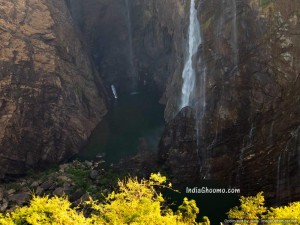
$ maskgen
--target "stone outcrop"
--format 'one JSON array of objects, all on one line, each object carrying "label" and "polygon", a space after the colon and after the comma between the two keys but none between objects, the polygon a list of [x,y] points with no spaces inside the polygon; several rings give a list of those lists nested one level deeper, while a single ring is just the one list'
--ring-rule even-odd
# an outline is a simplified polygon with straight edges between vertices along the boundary
[{"label": "stone outcrop", "polygon": [[106,104],[107,94],[100,78],[93,66],[82,42],[79,38],[79,34],[74,28],[70,14],[64,1],[36,0],[22,1],[24,0],[10,1],[0,0],[0,46],[0,174],[2,178],[5,174],[16,175],[24,172],[28,166],[43,166],[48,163],[59,162],[72,156],[79,151],[102,116],[106,113]]},{"label": "stone outcrop", "polygon": [[[98,161],[87,161],[83,162],[73,161],[69,163],[61,164],[58,168],[42,172],[37,172],[35,173],[8,183],[2,183],[0,186],[0,213],[13,211],[17,207],[21,207],[28,204],[32,198],[34,193],[35,196],[44,196],[46,195],[51,197],[56,196],[61,197],[66,195],[73,205],[78,205],[83,201],[88,200],[89,196],[96,198],[99,191],[106,193],[111,191],[110,187],[116,181],[108,180],[109,174],[104,168],[103,164]],[[92,173],[98,173],[93,179],[88,176]]]},{"label": "stone outcrop", "polygon": [[25,176],[17,178],[8,182],[2,182],[0,185],[0,213],[12,212],[17,207],[21,207],[27,205],[33,196],[47,196],[51,197],[55,196],[62,197],[67,197],[73,206],[79,206],[83,201],[87,201],[91,197],[94,199],[99,199],[99,197],[111,193],[117,187],[118,181],[126,178],[130,173],[140,179],[148,177],[156,170],[156,153],[149,151],[144,151],[131,158],[128,158],[113,165],[105,162],[101,155],[92,161],[80,161],[74,160],[60,165],[44,171],[34,171],[34,173],[29,173]]}]

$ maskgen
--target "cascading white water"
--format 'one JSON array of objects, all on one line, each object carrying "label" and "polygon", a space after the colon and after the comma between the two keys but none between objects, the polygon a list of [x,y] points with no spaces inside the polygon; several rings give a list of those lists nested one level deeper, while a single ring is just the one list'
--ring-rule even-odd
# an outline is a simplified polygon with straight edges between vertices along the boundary
[{"label": "cascading white water", "polygon": [[196,77],[195,79],[195,71],[193,67],[193,56],[197,53],[198,47],[201,43],[200,25],[198,20],[197,17],[197,11],[195,7],[195,0],[191,0],[190,10],[189,25],[188,38],[187,55],[182,75],[183,81],[182,91],[181,102],[181,108],[182,108],[189,105],[190,101],[190,97],[194,90]]},{"label": "cascading white water", "polygon": [[117,99],[118,98],[116,90],[114,85],[111,85],[111,88],[115,99]]}]

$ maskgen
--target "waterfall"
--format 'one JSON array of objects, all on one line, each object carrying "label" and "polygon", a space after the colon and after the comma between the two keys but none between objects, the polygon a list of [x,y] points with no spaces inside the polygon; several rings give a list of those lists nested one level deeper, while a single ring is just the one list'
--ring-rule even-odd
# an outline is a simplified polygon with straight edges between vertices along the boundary
[{"label": "waterfall", "polygon": [[194,90],[196,77],[195,76],[195,71],[193,67],[193,56],[197,53],[198,47],[201,43],[200,29],[200,25],[198,20],[197,17],[197,11],[195,7],[195,0],[191,0],[190,10],[189,25],[188,38],[187,55],[182,75],[183,81],[182,91],[181,102],[181,108],[182,108],[189,105],[190,101],[190,97],[192,93]]},{"label": "waterfall", "polygon": [[127,23],[128,41],[129,56],[130,70],[130,75],[132,76],[133,84],[133,88],[135,89],[135,82],[136,71],[134,61],[133,45],[132,36],[132,30],[131,17],[131,13],[130,9],[129,0],[123,0],[125,1],[126,11],[127,11],[126,14],[127,15],[126,19]]},{"label": "waterfall", "polygon": [[198,51],[198,48],[202,42],[201,33],[201,26],[198,20],[197,15],[197,11],[196,7],[195,0],[191,0],[190,7],[189,22],[186,51],[184,67],[182,74],[183,81],[181,98],[180,109],[186,106],[192,106],[196,111],[196,122],[195,126],[196,134],[196,151],[197,151],[200,173],[203,174],[204,179],[209,179],[210,175],[210,167],[207,159],[209,158],[210,154],[208,148],[200,148],[200,138],[204,131],[203,130],[202,122],[205,114],[206,100],[206,88],[207,70],[206,66],[203,61],[203,57],[204,56],[200,55],[198,65],[200,65],[201,71],[199,71],[198,87],[199,87],[197,95],[198,100],[191,102],[192,94],[197,94],[195,93],[196,79],[196,72],[193,66],[193,59]]},{"label": "waterfall", "polygon": [[118,98],[116,90],[114,85],[111,85],[111,88],[115,99],[117,99]]}]

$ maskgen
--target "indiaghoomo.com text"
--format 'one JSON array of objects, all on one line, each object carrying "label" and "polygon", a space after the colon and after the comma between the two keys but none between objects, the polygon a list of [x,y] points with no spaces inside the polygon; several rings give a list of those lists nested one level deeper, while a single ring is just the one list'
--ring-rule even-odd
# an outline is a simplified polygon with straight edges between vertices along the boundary
[{"label": "indiaghoomo.com text", "polygon": [[189,194],[189,193],[196,194],[238,194],[240,193],[240,189],[236,188],[216,188],[200,187],[202,188],[197,187],[189,188],[191,187],[186,187],[186,193]]}]

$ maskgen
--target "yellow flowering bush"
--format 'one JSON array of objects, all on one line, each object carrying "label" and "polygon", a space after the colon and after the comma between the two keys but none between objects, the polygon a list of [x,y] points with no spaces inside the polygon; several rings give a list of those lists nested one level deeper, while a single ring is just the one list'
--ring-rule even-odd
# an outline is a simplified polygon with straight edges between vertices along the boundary
[{"label": "yellow flowering bush", "polygon": [[[126,180],[118,182],[118,190],[108,195],[105,199],[105,203],[100,203],[96,200],[90,199],[88,202],[82,203],[92,208],[92,213],[90,217],[86,218],[80,210],[72,208],[70,203],[66,197],[57,197],[49,198],[48,196],[42,197],[34,196],[29,205],[18,208],[14,211],[0,216],[0,225],[91,225],[172,225],[189,225],[200,224],[195,222],[196,216],[199,212],[198,208],[195,201],[184,198],[183,204],[179,207],[177,213],[168,208],[161,193],[157,192],[157,187],[171,187],[171,184],[166,185],[166,177],[159,174],[152,174],[149,180],[143,179],[140,181],[136,178],[127,178]],[[207,217],[205,224],[209,225],[209,221]]]},{"label": "yellow flowering bush", "polygon": [[[242,196],[240,199],[240,205],[239,207],[237,206],[232,209],[228,212],[228,217],[231,219],[242,219],[247,221],[254,220],[258,220],[267,210],[265,206],[264,205],[265,201],[262,191],[255,196],[246,197]],[[246,223],[245,224],[255,225],[258,223]]]},{"label": "yellow flowering bush", "polygon": [[300,224],[300,202],[291,203],[287,206],[285,206],[274,208],[267,209],[264,205],[265,201],[262,191],[255,196],[245,197],[242,196],[240,200],[240,207],[235,207],[228,212],[228,218],[238,221],[232,224],[239,225],[255,225],[259,224],[286,225],[291,225]]},{"label": "yellow flowering bush", "polygon": [[[300,202],[292,202],[294,203],[290,203],[288,206],[284,206],[276,208],[270,208],[266,217],[268,220],[272,220],[275,221],[271,224],[276,225],[282,225],[280,224],[291,225],[300,224]],[[277,221],[283,221],[281,222],[275,222]]]},{"label": "yellow flowering bush", "polygon": [[125,181],[118,181],[119,190],[117,193],[113,192],[109,194],[104,204],[99,204],[95,201],[91,201],[92,207],[99,213],[92,215],[92,220],[97,224],[104,224],[115,225],[113,224],[123,225],[127,224],[134,225],[180,225],[195,224],[196,215],[200,212],[194,200],[189,201],[186,197],[183,204],[179,208],[178,212],[175,213],[168,208],[162,209],[162,205],[165,201],[161,193],[156,192],[155,187],[160,186],[165,187],[166,180],[167,179],[159,174],[152,174],[149,180],[142,179],[139,183],[137,178],[129,178]]},{"label": "yellow flowering bush", "polygon": [[34,196],[30,203],[31,205],[18,208],[13,212],[0,217],[0,224],[3,225],[65,225],[69,225],[78,224],[83,225],[90,224],[89,219],[85,218],[81,212],[77,212],[76,210],[71,208],[71,203],[64,197],[61,198],[57,197],[49,198],[48,196],[40,197]]}]

